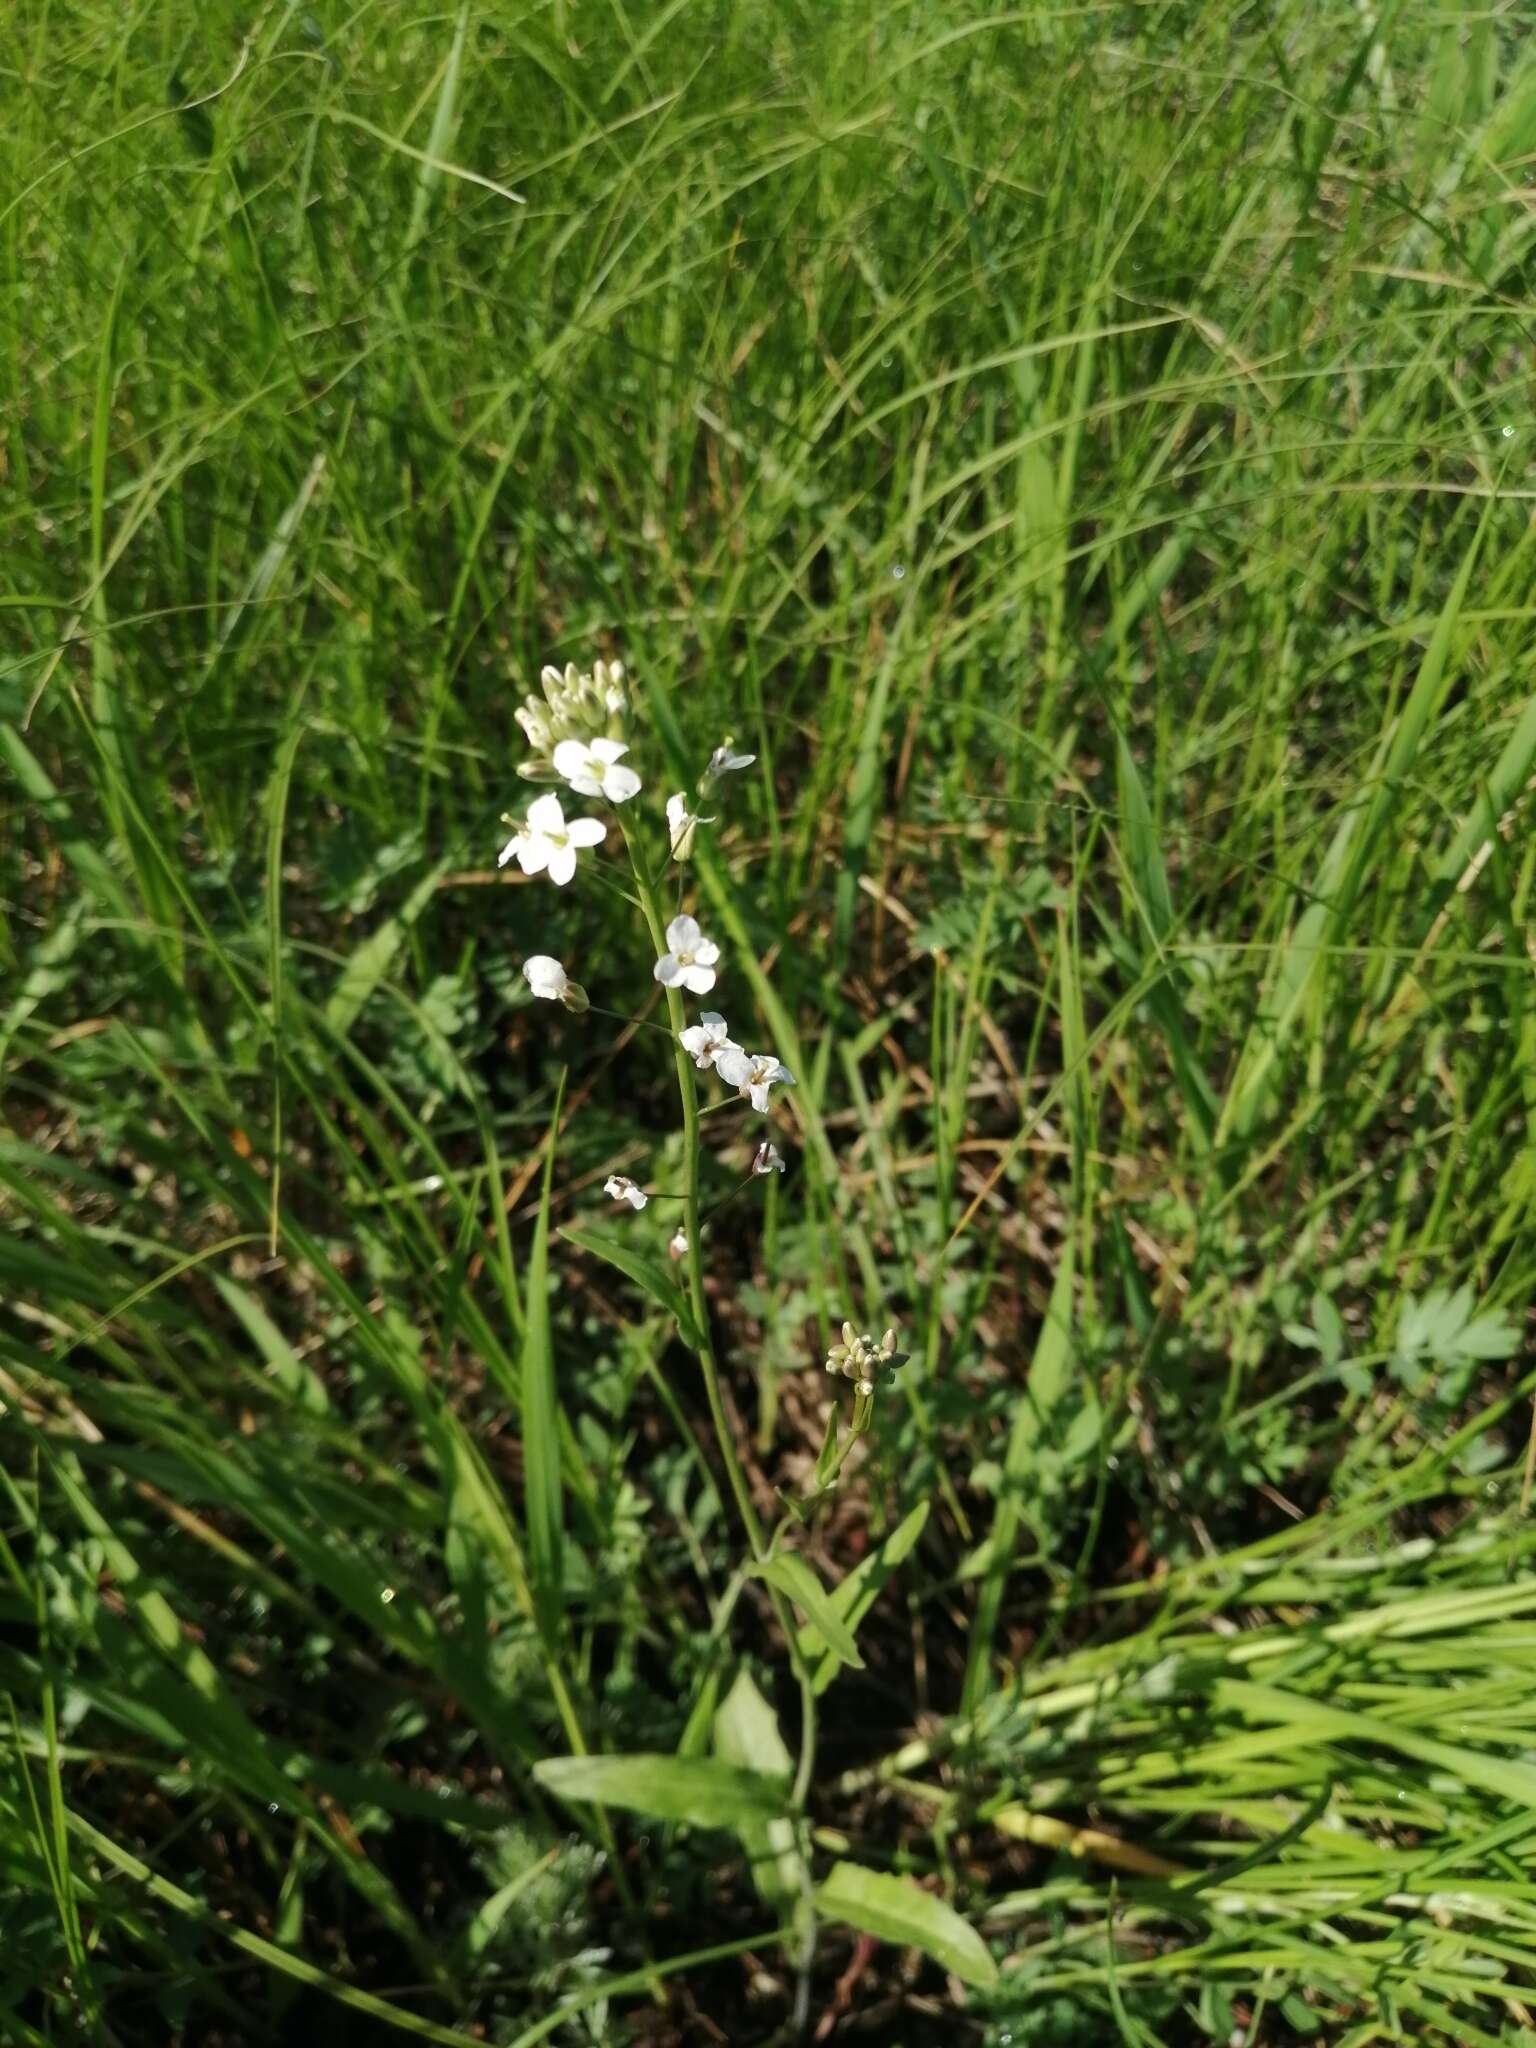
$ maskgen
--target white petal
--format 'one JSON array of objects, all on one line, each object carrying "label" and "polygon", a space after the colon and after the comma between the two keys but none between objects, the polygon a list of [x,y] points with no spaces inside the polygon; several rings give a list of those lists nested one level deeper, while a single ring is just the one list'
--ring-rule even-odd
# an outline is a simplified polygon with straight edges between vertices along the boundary
[{"label": "white petal", "polygon": [[556,772],[566,779],[590,772],[589,750],[582,743],[567,739],[558,743],[554,749],[552,759]]},{"label": "white petal", "polygon": [[633,1186],[625,1191],[624,1199],[638,1212],[647,1206],[649,1198],[645,1192],[637,1186]]},{"label": "white petal", "polygon": [[609,764],[619,761],[629,750],[627,745],[605,737],[599,737],[592,742],[589,751],[598,761]]},{"label": "white petal", "polygon": [[625,765],[611,766],[604,775],[601,787],[604,795],[612,802],[618,804],[627,801],[639,792],[642,780],[634,770]]},{"label": "white petal", "polygon": [[696,1057],[703,1053],[709,1040],[709,1035],[704,1025],[687,1027],[678,1034],[679,1041],[690,1054]]},{"label": "white petal", "polygon": [[728,1046],[716,1055],[715,1070],[728,1085],[738,1087],[745,1081],[753,1066],[752,1062],[738,1046]]},{"label": "white petal", "polygon": [[705,994],[714,986],[716,979],[714,968],[694,963],[683,969],[684,985],[694,994]]},{"label": "white petal", "polygon": [[797,1085],[795,1078],[788,1068],[780,1062],[774,1062],[774,1070],[768,1078],[790,1086]]},{"label": "white petal", "polygon": [[564,829],[564,815],[558,795],[546,793],[530,804],[527,816],[528,825],[534,832],[546,834],[560,834]]},{"label": "white petal", "polygon": [[539,873],[546,867],[552,849],[550,841],[545,838],[520,835],[515,848],[517,860],[523,872],[528,875]]},{"label": "white petal", "polygon": [[535,955],[525,959],[522,971],[534,996],[557,1001],[568,984],[568,978],[560,962],[551,956]]},{"label": "white petal", "polygon": [[571,845],[550,846],[548,854],[548,872],[552,881],[561,886],[568,884],[574,875],[576,867],[575,849]]},{"label": "white petal", "polygon": [[701,1025],[715,1038],[723,1041],[727,1034],[726,1020],[720,1012],[701,1012]]},{"label": "white petal", "polygon": [[757,1083],[750,1086],[748,1091],[752,1107],[759,1112],[767,1111],[769,1091],[767,1083]]},{"label": "white petal", "polygon": [[675,955],[670,952],[657,960],[653,971],[654,979],[665,986],[675,987],[682,981],[683,971]]},{"label": "white petal", "polygon": [[673,953],[692,952],[696,950],[701,939],[700,927],[694,917],[684,914],[673,919],[666,928],[667,943]]},{"label": "white petal", "polygon": [[603,842],[608,828],[603,821],[592,818],[580,818],[569,821],[566,827],[566,836],[569,843],[577,847],[591,847]]},{"label": "white petal", "polygon": [[513,835],[506,843],[498,855],[497,862],[498,867],[505,866],[518,852],[523,842],[523,835],[519,833]]},{"label": "white petal", "polygon": [[693,949],[695,959],[701,965],[709,967],[720,960],[720,947],[711,940],[702,939]]},{"label": "white petal", "polygon": [[665,808],[667,820],[675,833],[688,816],[684,794],[680,792],[668,797]]}]

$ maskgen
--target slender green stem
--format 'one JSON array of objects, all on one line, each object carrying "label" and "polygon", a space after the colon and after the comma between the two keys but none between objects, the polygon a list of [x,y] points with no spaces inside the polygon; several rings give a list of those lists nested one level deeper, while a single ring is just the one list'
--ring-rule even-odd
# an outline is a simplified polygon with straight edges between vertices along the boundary
[{"label": "slender green stem", "polygon": [[[683,1115],[685,1168],[684,1223],[688,1245],[686,1261],[690,1302],[699,1337],[698,1355],[713,1423],[727,1476],[754,1559],[761,1560],[766,1554],[761,1524],[756,1512],[724,1410],[717,1363],[714,1356],[703,1279],[699,1187],[699,1106],[693,1066],[679,1036],[687,1021],[680,992],[668,987],[665,992],[671,1022],[674,1058]],[[667,950],[665,933],[641,839],[620,819],[641,906],[659,959]]]},{"label": "slender green stem", "polygon": [[855,1445],[867,1430],[872,1410],[872,1399],[860,1394],[856,1397],[853,1421],[848,1432],[818,1483],[816,1492],[818,1496],[831,1490],[844,1463]]}]

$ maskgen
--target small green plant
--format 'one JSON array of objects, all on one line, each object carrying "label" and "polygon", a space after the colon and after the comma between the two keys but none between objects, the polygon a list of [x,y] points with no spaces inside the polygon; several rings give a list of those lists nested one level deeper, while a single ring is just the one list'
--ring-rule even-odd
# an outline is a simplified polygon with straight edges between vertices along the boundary
[{"label": "small green plant", "polygon": [[[713,1618],[722,1633],[747,1579],[766,1586],[782,1648],[801,1695],[799,1753],[792,1759],[767,1701],[742,1667],[714,1720],[714,1755],[579,1755],[538,1764],[537,1781],[565,1800],[726,1828],[737,1835],[761,1897],[779,1912],[797,1963],[796,2027],[805,2023],[818,1919],[843,1922],[925,1950],[972,1984],[992,1983],[997,1970],[985,1946],[950,1907],[905,1879],[840,1862],[816,1882],[808,1806],[817,1770],[818,1697],[825,1689],[823,1658],[835,1666],[859,1666],[852,1585],[826,1587],[794,1537],[834,1488],[849,1452],[872,1424],[877,1387],[907,1359],[891,1328],[878,1341],[846,1323],[825,1364],[856,1387],[852,1420],[841,1434],[834,1404],[809,1498],[787,1502],[771,1527],[758,1515],[723,1404],[706,1287],[706,1228],[711,1212],[763,1180],[784,1175],[786,1160],[769,1138],[749,1137],[741,1149],[746,1172],[732,1190],[707,1202],[699,1075],[712,1076],[727,1090],[708,1109],[773,1115],[774,1089],[796,1087],[796,1077],[776,1053],[744,1049],[717,1010],[689,1021],[688,1001],[712,995],[726,967],[721,947],[683,905],[687,866],[729,778],[752,767],[756,756],[718,746],[688,789],[667,797],[664,857],[655,858],[635,751],[636,705],[622,665],[598,661],[591,672],[545,667],[542,700],[525,700],[517,719],[536,751],[519,770],[530,781],[561,780],[570,793],[606,807],[608,816],[567,819],[557,794],[534,798],[498,858],[564,888],[578,872],[578,852],[596,851],[617,826],[628,865],[627,895],[653,951],[650,979],[664,991],[681,1120],[682,1187],[667,1192],[612,1173],[603,1192],[637,1218],[655,1204],[677,1215],[666,1248],[687,1279],[683,1300],[656,1256],[588,1231],[571,1234],[669,1310],[702,1375],[720,1461],[739,1520],[742,1558]],[[531,995],[580,1014],[647,1023],[590,996],[552,955],[534,954],[522,964]],[[534,1460],[558,1460],[546,1346],[525,1381],[525,1410],[547,1423],[529,1446]],[[603,998],[625,988],[626,962],[610,953],[594,986]],[[558,1527],[529,1531],[533,1565],[557,1555]],[[529,1496],[543,1499],[546,1518],[558,1513],[542,1483]],[[558,1603],[543,1609],[551,1636],[558,1632]]]}]

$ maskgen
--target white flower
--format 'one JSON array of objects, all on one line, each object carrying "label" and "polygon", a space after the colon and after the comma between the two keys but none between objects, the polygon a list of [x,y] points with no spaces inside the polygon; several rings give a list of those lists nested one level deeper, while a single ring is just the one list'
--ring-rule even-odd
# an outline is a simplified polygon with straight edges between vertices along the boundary
[{"label": "white flower", "polygon": [[633,797],[641,787],[640,778],[633,769],[619,764],[629,748],[623,743],[606,738],[598,738],[588,743],[565,739],[555,746],[552,759],[555,770],[575,792],[590,796],[602,796],[617,805]]},{"label": "white flower", "polygon": [[586,991],[580,984],[569,978],[560,962],[550,956],[536,955],[526,959],[522,970],[534,997],[559,1001],[567,1010],[580,1014],[590,1007]]},{"label": "white flower", "polygon": [[576,869],[576,849],[597,845],[606,835],[607,827],[602,821],[590,818],[566,820],[558,797],[547,793],[529,805],[525,827],[509,840],[498,855],[498,866],[504,866],[514,856],[525,874],[531,875],[547,870],[551,880],[562,886],[570,881]]},{"label": "white flower", "polygon": [[770,1086],[776,1082],[796,1086],[794,1075],[771,1054],[748,1054],[735,1046],[718,1053],[715,1060],[715,1070],[725,1082],[750,1099],[753,1108],[761,1112],[767,1110]]},{"label": "white flower", "polygon": [[666,935],[669,950],[657,960],[653,971],[655,980],[668,987],[682,987],[696,994],[706,994],[715,982],[715,963],[721,958],[718,945],[703,936],[697,921],[690,916],[684,915],[673,919],[667,928]]},{"label": "white flower", "polygon": [[669,1241],[668,1247],[669,1255],[675,1263],[687,1257],[689,1247],[687,1233],[683,1228],[679,1228]]},{"label": "white flower", "polygon": [[649,1198],[646,1192],[627,1176],[616,1174],[610,1176],[604,1184],[604,1192],[617,1201],[628,1203],[637,1212],[647,1206]]},{"label": "white flower", "polygon": [[560,962],[551,956],[533,955],[523,963],[523,975],[535,997],[551,1000],[562,1000],[569,984],[568,976]]},{"label": "white flower", "polygon": [[718,1012],[704,1012],[698,1025],[688,1027],[678,1034],[679,1041],[692,1058],[700,1071],[707,1071],[716,1061],[719,1054],[727,1049],[740,1050],[730,1038],[724,1017]]},{"label": "white flower", "polygon": [[753,1161],[752,1168],[753,1175],[764,1176],[777,1171],[781,1176],[786,1170],[786,1160],[773,1143],[763,1143],[758,1149]]},{"label": "white flower", "polygon": [[712,779],[727,774],[742,771],[751,766],[757,758],[755,754],[736,754],[732,749],[732,742],[728,741],[713,751],[706,773]]},{"label": "white flower", "polygon": [[666,812],[669,828],[671,856],[678,861],[687,860],[691,855],[695,831],[699,825],[716,822],[714,818],[690,813],[683,793],[679,792],[669,797],[666,804]]}]

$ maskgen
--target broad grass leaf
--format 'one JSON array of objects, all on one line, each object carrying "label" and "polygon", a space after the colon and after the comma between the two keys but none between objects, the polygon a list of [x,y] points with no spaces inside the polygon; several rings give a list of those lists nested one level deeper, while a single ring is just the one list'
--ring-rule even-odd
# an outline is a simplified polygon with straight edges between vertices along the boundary
[{"label": "broad grass leaf", "polygon": [[562,1462],[550,1327],[547,1270],[552,1171],[565,1087],[563,1072],[552,1116],[542,1178],[541,1193],[525,1287],[526,1308],[522,1352],[521,1395],[528,1563],[537,1617],[547,1639],[553,1636],[562,1608],[563,1544]]},{"label": "broad grass leaf", "polygon": [[[830,1596],[832,1609],[854,1635],[885,1585],[915,1547],[929,1516],[930,1503],[925,1500],[912,1509],[876,1552],[863,1559],[844,1579]],[[841,1667],[839,1659],[829,1650],[822,1657],[813,1682],[818,1694],[826,1690]],[[814,1631],[808,1627],[800,1632],[801,1653],[810,1658],[819,1650]]]},{"label": "broad grass leaf", "polygon": [[986,1576],[979,1596],[962,1699],[967,1711],[975,1708],[988,1691],[991,1653],[1004,1586],[1012,1564],[1024,1494],[1040,1462],[1043,1440],[1049,1438],[1055,1411],[1065,1391],[1072,1355],[1071,1325],[1075,1260],[1073,1239],[1065,1243],[1029,1373],[1027,1390],[1017,1403],[1004,1462],[1005,1481],[995,1517]]},{"label": "broad grass leaf", "polygon": [[[773,1709],[745,1667],[741,1670],[714,1718],[714,1749],[721,1760],[786,1783],[792,1771],[792,1760]],[[758,1893],[767,1903],[787,1909],[807,1893],[807,1873],[797,1840],[796,1823],[783,1814],[771,1820],[742,1824],[738,1830]]]},{"label": "broad grass leaf", "polygon": [[627,1755],[550,1758],[534,1766],[533,1777],[546,1790],[564,1801],[590,1803],[651,1815],[657,1818],[736,1831],[785,1815],[788,1789],[784,1779],[709,1758],[687,1758],[664,1754],[640,1753]]},{"label": "broad grass leaf", "polygon": [[584,1227],[571,1227],[560,1230],[561,1238],[620,1270],[675,1319],[684,1342],[696,1351],[702,1349],[703,1340],[685,1297],[659,1260],[635,1249],[622,1239],[608,1233]]},{"label": "broad grass leaf", "polygon": [[997,1965],[978,1932],[950,1906],[909,1879],[839,1861],[815,1894],[818,1913],[888,1942],[921,1950],[967,1984],[984,1988],[998,1982]]},{"label": "broad grass leaf", "polygon": [[751,1571],[787,1595],[837,1658],[844,1664],[862,1668],[863,1662],[851,1632],[834,1607],[831,1600],[808,1565],[798,1557],[782,1555],[752,1565]]}]

